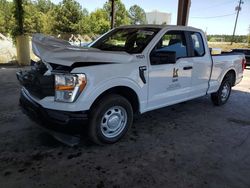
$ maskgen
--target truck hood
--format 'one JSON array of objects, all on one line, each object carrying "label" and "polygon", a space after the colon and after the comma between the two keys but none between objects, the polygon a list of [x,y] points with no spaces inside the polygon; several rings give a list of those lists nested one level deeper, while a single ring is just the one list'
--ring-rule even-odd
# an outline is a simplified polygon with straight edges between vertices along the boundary
[{"label": "truck hood", "polygon": [[103,51],[98,49],[85,47],[79,47],[71,45],[69,42],[55,38],[51,36],[47,36],[40,34],[35,34],[32,38],[32,49],[35,55],[39,57],[43,62],[56,64],[66,66],[70,66],[77,63],[83,66],[87,65],[91,65],[91,62],[100,64],[104,64],[112,62],[113,63],[127,63],[133,61],[133,56],[125,52]]}]

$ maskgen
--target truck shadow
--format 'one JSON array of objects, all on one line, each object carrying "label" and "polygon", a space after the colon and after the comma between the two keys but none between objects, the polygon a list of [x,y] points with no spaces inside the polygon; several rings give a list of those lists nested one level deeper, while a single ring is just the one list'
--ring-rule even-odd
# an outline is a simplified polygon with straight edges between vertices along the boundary
[{"label": "truck shadow", "polygon": [[[134,122],[130,130],[125,137],[120,141],[114,145],[118,145],[121,143],[127,143],[131,144],[137,142],[138,140],[142,141],[144,136],[148,134],[155,137],[163,131],[166,132],[175,130],[180,129],[183,125],[187,129],[186,124],[189,123],[197,124],[198,127],[197,120],[201,122],[204,116],[212,122],[214,121],[216,115],[219,114],[223,116],[234,113],[234,109],[241,108],[246,101],[250,101],[250,93],[237,90],[233,90],[232,95],[229,100],[228,103],[222,106],[214,106],[211,101],[210,96],[206,96],[178,104],[145,113],[145,114],[134,116]],[[46,133],[42,133],[38,138],[41,145],[49,147],[56,147],[64,145],[60,141],[56,141],[53,136]],[[83,129],[80,139],[78,144],[74,144],[78,147],[91,148],[99,147],[91,142],[88,138],[87,133],[87,129]],[[240,121],[241,122],[250,122],[246,121],[247,117],[243,117],[241,119],[233,118],[235,120],[230,122],[237,122],[238,125]],[[239,103],[239,97],[242,100]],[[104,146],[109,148],[109,145]],[[66,144],[69,146],[71,144]],[[230,121],[230,118],[227,119]]]}]

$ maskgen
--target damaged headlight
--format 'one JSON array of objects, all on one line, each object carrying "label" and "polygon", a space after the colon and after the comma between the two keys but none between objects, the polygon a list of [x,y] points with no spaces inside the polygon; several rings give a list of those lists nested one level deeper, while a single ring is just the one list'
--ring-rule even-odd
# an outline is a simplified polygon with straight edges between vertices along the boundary
[{"label": "damaged headlight", "polygon": [[55,101],[66,102],[74,102],[77,98],[81,92],[82,92],[86,85],[87,81],[85,74],[55,74]]}]

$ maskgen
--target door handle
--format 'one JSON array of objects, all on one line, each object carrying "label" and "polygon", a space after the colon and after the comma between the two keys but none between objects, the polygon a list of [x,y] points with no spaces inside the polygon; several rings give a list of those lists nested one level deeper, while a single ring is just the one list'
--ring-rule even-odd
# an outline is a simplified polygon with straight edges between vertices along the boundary
[{"label": "door handle", "polygon": [[182,70],[189,70],[193,68],[192,66],[187,66],[182,68],[184,69]]}]

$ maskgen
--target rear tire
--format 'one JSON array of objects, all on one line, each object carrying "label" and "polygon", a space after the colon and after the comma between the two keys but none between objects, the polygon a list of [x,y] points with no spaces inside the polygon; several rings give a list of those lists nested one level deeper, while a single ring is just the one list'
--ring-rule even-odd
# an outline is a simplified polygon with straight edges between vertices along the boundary
[{"label": "rear tire", "polygon": [[231,92],[232,84],[233,84],[232,82],[233,78],[232,74],[227,74],[229,75],[226,75],[222,82],[220,87],[218,91],[214,93],[211,94],[211,98],[214,105],[219,106],[224,105],[228,100],[230,96]]},{"label": "rear tire", "polygon": [[89,136],[91,140],[95,143],[100,145],[107,144],[112,144],[116,142],[122,138],[126,133],[129,129],[132,124],[133,120],[133,110],[131,105],[129,101],[125,98],[119,95],[113,94],[104,97],[100,100],[98,102],[91,110],[90,114],[89,131]]}]

